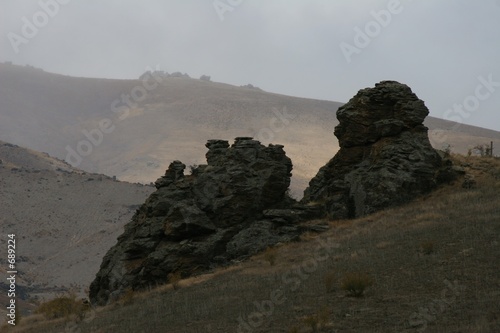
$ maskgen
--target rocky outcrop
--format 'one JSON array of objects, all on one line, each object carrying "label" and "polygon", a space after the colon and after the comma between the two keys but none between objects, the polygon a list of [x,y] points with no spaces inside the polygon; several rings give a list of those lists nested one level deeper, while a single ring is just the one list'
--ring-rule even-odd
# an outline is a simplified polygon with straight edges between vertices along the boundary
[{"label": "rocky outcrop", "polygon": [[337,116],[339,123],[334,132],[339,141],[340,150],[318,173],[310,182],[304,193],[303,203],[320,206],[324,214],[332,218],[351,218],[365,215],[389,206],[400,204],[432,189],[440,182],[454,178],[449,161],[444,161],[437,152],[431,147],[423,121],[429,112],[423,101],[416,96],[408,86],[394,81],[383,81],[370,88],[360,90],[348,103],[338,109]]},{"label": "rocky outcrop", "polygon": [[173,161],[164,175],[155,182],[156,190],[138,210],[115,245],[105,255],[100,269],[90,288],[91,303],[103,305],[127,289],[137,290],[167,283],[169,274],[175,273],[185,277],[231,261],[244,258],[277,243],[295,240],[304,230],[325,231],[325,226],[303,221],[320,216],[327,216],[334,219],[358,217],[392,205],[400,204],[432,189],[441,182],[452,179],[455,174],[450,162],[444,159],[431,147],[423,121],[429,111],[407,85],[392,81],[382,81],[373,88],[360,90],[349,102],[337,111],[339,123],[334,132],[340,142],[340,151],[318,173],[311,181],[300,205],[286,195],[290,182],[292,164],[280,144],[266,147],[249,137],[236,138],[232,146],[225,140],[211,140],[207,142],[206,165],[192,166],[190,175],[184,175],[186,166],[180,161]]},{"label": "rocky outcrop", "polygon": [[157,180],[155,184],[157,189],[138,210],[130,223],[125,226],[125,231],[118,239],[118,243],[108,251],[103,260],[100,270],[90,288],[90,298],[93,304],[106,304],[110,298],[128,288],[135,290],[166,283],[170,273],[179,273],[183,276],[191,275],[234,259],[248,256],[279,242],[285,242],[297,239],[301,229],[296,222],[309,213],[301,207],[291,210],[285,209],[294,203],[285,195],[290,183],[292,165],[281,145],[264,146],[251,138],[240,136],[230,148],[226,140],[209,140],[205,146],[209,149],[206,154],[207,164],[191,168],[192,175],[184,175],[185,165],[179,161],[172,162],[164,176]]}]

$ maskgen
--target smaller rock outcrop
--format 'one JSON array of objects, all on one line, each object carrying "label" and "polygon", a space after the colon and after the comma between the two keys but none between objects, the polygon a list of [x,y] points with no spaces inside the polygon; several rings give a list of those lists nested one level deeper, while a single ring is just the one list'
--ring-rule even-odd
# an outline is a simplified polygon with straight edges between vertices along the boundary
[{"label": "smaller rock outcrop", "polygon": [[185,277],[238,258],[244,258],[277,243],[295,240],[303,230],[295,222],[311,213],[306,209],[298,207],[294,210],[285,209],[293,204],[293,200],[287,197],[286,192],[289,186],[292,166],[281,145],[270,145],[266,147],[249,137],[238,137],[231,148],[226,140],[209,140],[205,146],[209,149],[206,154],[207,164],[192,168],[192,175],[184,175],[185,165],[179,161],[172,162],[164,175],[154,183],[157,189],[139,209],[118,239],[118,243],[108,251],[104,258],[100,269],[90,288],[90,298],[93,304],[106,304],[109,299],[129,288],[136,290],[167,283],[169,273],[179,273]]},{"label": "smaller rock outcrop", "polygon": [[339,123],[334,132],[339,141],[340,149],[337,153],[318,173],[310,182],[304,193],[303,203],[319,205],[323,210],[323,214],[335,219],[359,217],[393,205],[400,204],[432,189],[439,183],[446,180],[453,179],[454,175],[450,161],[443,160],[438,153],[431,145],[423,121],[429,112],[423,101],[416,96],[408,86],[394,81],[383,81],[370,88],[360,90],[349,102],[338,109],[337,116]]}]

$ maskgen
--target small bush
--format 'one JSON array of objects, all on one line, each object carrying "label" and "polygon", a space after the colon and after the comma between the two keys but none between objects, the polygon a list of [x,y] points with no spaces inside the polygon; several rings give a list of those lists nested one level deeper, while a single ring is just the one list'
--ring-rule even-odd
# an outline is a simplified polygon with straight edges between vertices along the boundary
[{"label": "small bush", "polygon": [[89,310],[89,306],[85,305],[80,301],[76,299],[76,295],[72,294],[65,296],[61,296],[51,300],[43,303],[36,309],[36,313],[44,315],[47,319],[51,319],[67,317],[74,315],[79,316],[77,317],[82,318],[85,316],[85,312]]},{"label": "small bush", "polygon": [[176,272],[175,272],[168,274],[168,284],[169,282],[172,286],[174,290],[178,290],[180,287],[179,283],[182,278],[181,273],[180,271]]},{"label": "small bush", "polygon": [[342,289],[348,292],[350,296],[359,297],[363,296],[365,289],[373,285],[373,280],[368,274],[364,273],[349,273],[344,276],[341,285]]},{"label": "small bush", "polygon": [[316,315],[310,315],[312,316],[307,316],[307,317],[303,319],[303,323],[311,328],[312,332],[318,332],[319,320]]},{"label": "small bush", "polygon": [[276,250],[273,248],[269,247],[265,250],[264,255],[264,259],[272,266],[274,266],[276,262]]},{"label": "small bush", "polygon": [[420,244],[420,247],[422,251],[425,255],[429,255],[433,253],[434,251],[434,243],[431,241],[425,241]]},{"label": "small bush", "polygon": [[491,172],[494,178],[496,179],[500,179],[500,170],[492,170]]},{"label": "small bush", "polygon": [[120,302],[124,305],[128,305],[132,304],[135,296],[134,291],[133,292],[132,288],[127,288],[125,292],[123,294],[120,299]]},{"label": "small bush", "polygon": [[329,318],[329,312],[327,307],[325,307],[319,312],[315,314],[305,317],[302,321],[305,325],[310,327],[313,333],[314,332],[318,332],[319,328],[325,327],[328,322]]},{"label": "small bush", "polygon": [[329,310],[326,306],[322,308],[322,309],[317,315],[319,322],[320,327],[326,327],[329,321]]},{"label": "small bush", "polygon": [[335,288],[334,289],[335,281],[335,273],[333,272],[329,272],[325,274],[323,279],[324,281],[325,287],[327,292],[332,292]]}]

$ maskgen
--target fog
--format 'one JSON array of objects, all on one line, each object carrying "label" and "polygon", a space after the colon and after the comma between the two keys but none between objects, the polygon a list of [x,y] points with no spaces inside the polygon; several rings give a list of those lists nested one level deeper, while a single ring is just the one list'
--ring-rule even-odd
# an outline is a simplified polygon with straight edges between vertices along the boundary
[{"label": "fog", "polygon": [[182,71],[196,78],[205,73],[214,81],[240,85],[250,83],[270,92],[302,97],[347,102],[359,89],[372,86],[382,80],[395,80],[408,84],[419,97],[425,101],[433,116],[488,128],[500,130],[500,44],[497,39],[500,28],[500,0],[471,1],[429,1],[394,0],[366,1],[296,0],[208,0],[84,1],[68,0],[8,1],[0,2],[0,61],[11,61],[16,64],[28,64],[52,72],[75,76],[111,78],[136,78],[148,68],[156,68],[169,72]]}]

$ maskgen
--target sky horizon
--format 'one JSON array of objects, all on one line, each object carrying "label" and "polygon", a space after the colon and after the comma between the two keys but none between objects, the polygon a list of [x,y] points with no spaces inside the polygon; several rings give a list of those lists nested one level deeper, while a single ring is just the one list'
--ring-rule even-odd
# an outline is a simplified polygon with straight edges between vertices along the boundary
[{"label": "sky horizon", "polygon": [[271,0],[264,3],[253,0],[173,0],[166,2],[150,0],[139,3],[129,0],[90,1],[82,2],[67,0],[41,0],[27,4],[7,0],[0,4],[0,61],[37,67],[49,72],[73,76],[125,79],[137,78],[148,68],[187,73],[194,78],[209,74],[213,81],[237,85],[252,84],[268,92],[300,97],[342,102],[346,102],[362,89],[384,80],[393,80],[407,84],[428,107],[431,116],[500,131],[500,45],[494,42],[500,30],[500,0],[486,0],[478,4],[463,0],[438,2],[403,0],[361,0],[354,4],[347,1],[308,0]]}]

